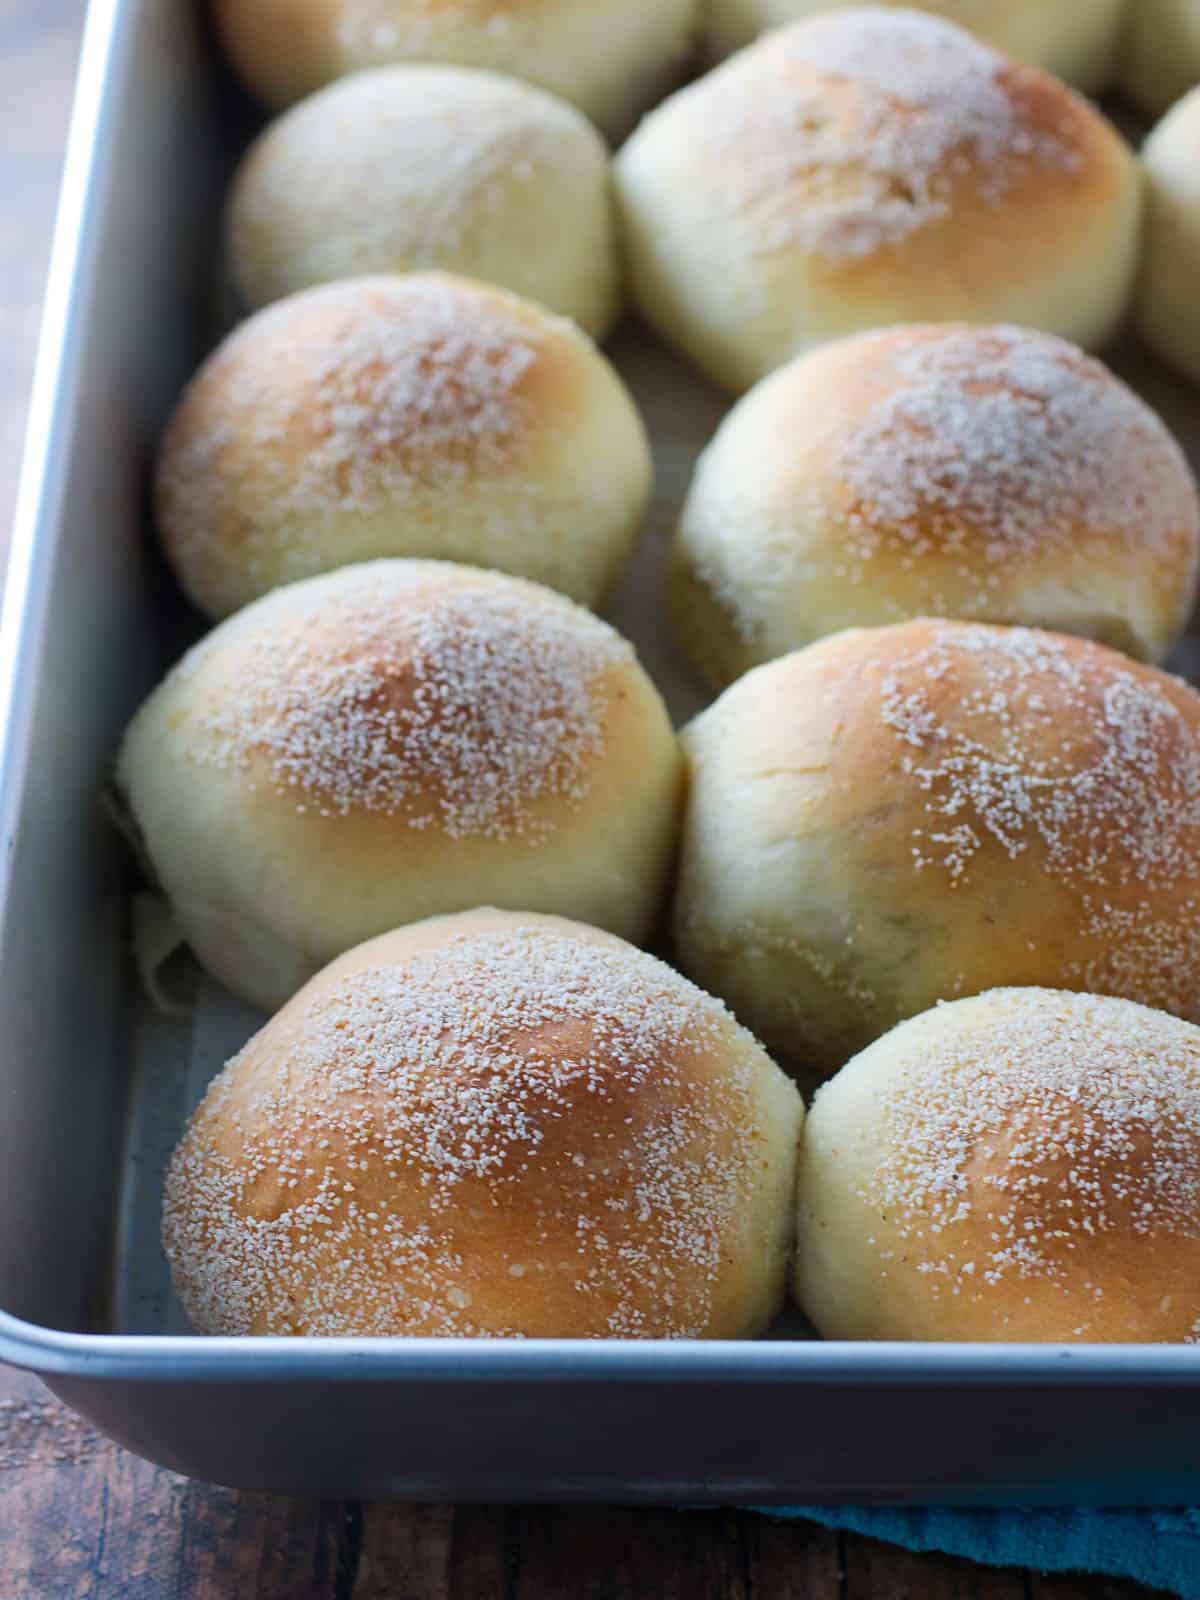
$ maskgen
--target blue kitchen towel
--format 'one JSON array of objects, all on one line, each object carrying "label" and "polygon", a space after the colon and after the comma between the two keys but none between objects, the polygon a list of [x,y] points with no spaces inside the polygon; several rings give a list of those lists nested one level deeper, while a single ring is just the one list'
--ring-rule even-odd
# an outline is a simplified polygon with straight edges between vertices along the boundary
[{"label": "blue kitchen towel", "polygon": [[1024,1567],[1047,1572],[1084,1572],[1130,1578],[1189,1600],[1200,1600],[1200,1509],[981,1509],[848,1507],[754,1507],[756,1511],[776,1518],[801,1518],[899,1545],[918,1552],[941,1551],[987,1565]]}]

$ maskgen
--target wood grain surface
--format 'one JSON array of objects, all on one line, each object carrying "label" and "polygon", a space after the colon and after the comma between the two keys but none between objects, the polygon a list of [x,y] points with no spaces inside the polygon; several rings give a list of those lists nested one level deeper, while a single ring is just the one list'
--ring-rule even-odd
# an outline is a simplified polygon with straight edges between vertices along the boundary
[{"label": "wood grain surface", "polygon": [[[864,1539],[834,1535],[809,1524],[775,1522],[751,1514],[596,1509],[423,1507],[300,1502],[223,1490],[185,1480],[131,1457],[60,1406],[34,1378],[0,1368],[0,1600],[249,1600],[560,1600],[626,1600],[1030,1600],[1130,1600],[1150,1593],[1132,1584],[985,1571],[958,1560],[901,1553]],[[69,99],[84,0],[0,0],[0,536],[7,540]]]}]

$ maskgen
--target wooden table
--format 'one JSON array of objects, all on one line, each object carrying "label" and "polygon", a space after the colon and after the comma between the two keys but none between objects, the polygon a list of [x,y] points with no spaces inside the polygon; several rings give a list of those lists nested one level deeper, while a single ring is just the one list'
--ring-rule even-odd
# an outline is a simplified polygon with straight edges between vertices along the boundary
[{"label": "wooden table", "polygon": [[[59,1406],[35,1380],[0,1368],[0,1600],[249,1600],[542,1600],[644,1597],[648,1600],[968,1600],[1129,1600],[1149,1594],[1135,1585],[985,1571],[945,1558],[909,1556],[866,1540],[728,1511],[700,1514],[622,1509],[468,1508],[298,1502],[207,1487],[150,1466],[124,1452]],[[0,0],[0,509],[0,532],[9,526],[60,159],[84,0]]]}]

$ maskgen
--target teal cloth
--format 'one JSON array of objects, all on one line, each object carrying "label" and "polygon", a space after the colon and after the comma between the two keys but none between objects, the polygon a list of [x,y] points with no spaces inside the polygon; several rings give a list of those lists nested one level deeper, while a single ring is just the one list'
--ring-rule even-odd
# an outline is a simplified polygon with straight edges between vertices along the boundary
[{"label": "teal cloth", "polygon": [[754,1507],[767,1516],[811,1520],[832,1528],[851,1531],[921,1552],[940,1551],[992,1566],[1017,1566],[1044,1572],[1084,1572],[1132,1579],[1190,1600],[1200,1600],[1200,1509],[976,1509],[853,1507]]}]

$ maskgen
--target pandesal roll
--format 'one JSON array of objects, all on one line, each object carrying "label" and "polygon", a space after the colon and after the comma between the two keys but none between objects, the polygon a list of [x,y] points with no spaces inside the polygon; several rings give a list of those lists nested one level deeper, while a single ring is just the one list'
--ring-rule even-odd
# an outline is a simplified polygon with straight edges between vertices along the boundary
[{"label": "pandesal roll", "polygon": [[1041,329],[1093,348],[1117,328],[1132,292],[1140,239],[1141,181],[1133,153],[1099,112],[1057,80],[995,51],[944,19],[910,10],[866,7],[834,11],[769,34],[660,106],[619,152],[616,173],[632,295],[644,318],[716,383],[743,390],[796,355],[850,333],[908,321],[1007,321]]},{"label": "pandesal roll", "polygon": [[412,65],[379,68],[343,79],[303,100],[269,125],[246,152],[233,180],[226,216],[227,251],[233,286],[250,310],[314,285],[357,275],[437,269],[496,284],[570,318],[597,338],[607,333],[619,314],[621,293],[608,152],[598,133],[577,110],[543,91],[497,74],[454,67]]},{"label": "pandesal roll", "polygon": [[467,1337],[743,1338],[760,1333],[780,1306],[791,1252],[796,1146],[804,1108],[792,1085],[724,1008],[659,962],[606,933],[555,918],[479,910],[398,930],[357,948],[321,973],[233,1059],[211,1087],[173,1157],[166,1184],[162,1237],[181,1298],[198,1332],[222,1334]]},{"label": "pandesal roll", "polygon": [[687,727],[683,736],[690,786],[673,923],[681,966],[696,982],[721,995],[779,1058],[806,1074],[828,1075],[894,1024],[938,1003],[1000,986],[1041,986],[1116,995],[1200,1021],[1200,696],[1184,683],[1087,640],[1024,629],[925,619],[881,629],[848,630],[748,673]]},{"label": "pandesal roll", "polygon": [[797,1294],[820,1333],[839,1339],[1101,1343],[1197,1342],[1200,1338],[1200,1028],[1124,1000],[1035,989],[1010,989],[936,1007],[878,1039],[818,1092],[806,1125],[800,1164]]},{"label": "pandesal roll", "polygon": [[[1126,0],[927,0],[918,9],[942,16],[1007,54],[1048,71],[1090,94],[1106,89],[1113,75]],[[706,42],[711,54],[719,58],[752,42],[760,33],[813,15],[855,5],[858,0],[711,0]]]},{"label": "pandesal roll", "polygon": [[662,908],[678,827],[681,763],[667,711],[631,648],[610,626],[542,586],[445,562],[372,562],[277,589],[222,624],[190,651],[140,709],[123,741],[116,780],[166,899],[197,958],[234,992],[265,1008],[277,1007],[328,961],[367,938],[409,922],[482,904],[566,914],[640,942],[649,937]]},{"label": "pandesal roll", "polygon": [[748,669],[847,627],[880,625],[931,615],[1023,624],[1089,636],[1151,661],[1163,660],[1191,614],[1195,594],[1200,516],[1196,486],[1182,451],[1158,415],[1100,363],[1053,336],[1003,325],[921,324],[859,335],[818,349],[772,374],[736,405],[697,465],[672,550],[670,592],[676,634],[699,671],[721,686]]},{"label": "pandesal roll", "polygon": [[600,602],[620,578],[648,510],[652,473],[648,439],[634,403],[610,363],[574,325],[500,289],[441,273],[353,279],[301,292],[259,312],[233,332],[197,373],[169,422],[158,458],[156,511],[164,548],[186,592],[207,615],[220,618],[278,585],[356,562],[390,555],[445,559],[490,567],[545,583],[590,606]]},{"label": "pandesal roll", "polygon": [[441,63],[490,70],[530,82],[575,105],[612,138],[622,137],[639,115],[673,85],[688,56],[696,23],[697,0],[488,0],[338,0],[215,0],[215,16],[224,47],[245,83],[262,99],[279,109],[340,77],[365,69],[394,63]]},{"label": "pandesal roll", "polygon": [[1200,277],[1200,87],[1181,100],[1155,128],[1143,146],[1142,158],[1148,176],[1149,200],[1145,250],[1136,308],[1136,327],[1141,340],[1157,358],[1200,386],[1200,299],[1196,288]]}]

